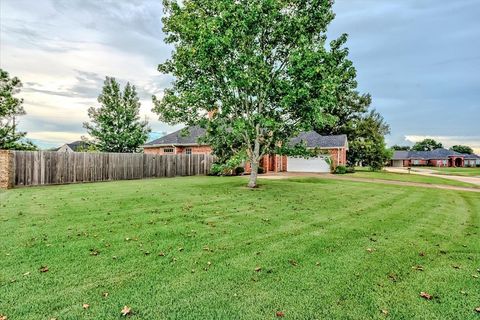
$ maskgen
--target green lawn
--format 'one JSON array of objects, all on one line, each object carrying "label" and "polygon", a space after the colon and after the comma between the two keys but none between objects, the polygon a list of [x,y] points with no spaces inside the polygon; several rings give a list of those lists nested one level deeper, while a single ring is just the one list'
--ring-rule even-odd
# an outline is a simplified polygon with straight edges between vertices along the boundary
[{"label": "green lawn", "polygon": [[391,180],[396,181],[411,182],[433,184],[449,185],[453,186],[468,187],[479,188],[476,185],[464,182],[452,180],[440,177],[428,176],[424,176],[411,173],[397,173],[382,171],[378,171],[374,172],[367,169],[356,169],[356,173],[345,175],[348,177],[352,177],[374,179]]},{"label": "green lawn", "polygon": [[[180,178],[28,188],[0,191],[0,313],[11,319],[121,319],[120,310],[126,305],[132,308],[131,319],[276,319],[276,312],[283,312],[286,319],[480,319],[474,309],[480,306],[480,197],[478,193],[322,179],[261,180],[261,189],[247,190],[243,178],[190,177]],[[423,290],[434,297],[430,300],[419,297]],[[38,271],[43,266],[48,266],[48,272]],[[88,309],[81,308],[83,303],[90,304]]]},{"label": "green lawn", "polygon": [[428,169],[438,171],[438,174],[450,175],[471,176],[479,176],[480,178],[480,168],[463,168],[443,167],[428,167]]}]

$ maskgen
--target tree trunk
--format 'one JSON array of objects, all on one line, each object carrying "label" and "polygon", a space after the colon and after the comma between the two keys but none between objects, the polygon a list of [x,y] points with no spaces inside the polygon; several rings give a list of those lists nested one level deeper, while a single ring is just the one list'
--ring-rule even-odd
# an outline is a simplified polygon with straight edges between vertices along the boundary
[{"label": "tree trunk", "polygon": [[259,130],[259,126],[257,123],[256,128],[257,136],[254,142],[254,146],[252,151],[250,154],[250,158],[251,170],[250,177],[248,185],[249,188],[256,188],[257,186],[257,180],[258,170],[260,158],[260,151]]},{"label": "tree trunk", "polygon": [[250,160],[251,170],[250,176],[248,184],[249,189],[250,188],[255,188],[257,187],[257,183],[258,167],[259,163],[258,160],[253,160],[255,161]]}]

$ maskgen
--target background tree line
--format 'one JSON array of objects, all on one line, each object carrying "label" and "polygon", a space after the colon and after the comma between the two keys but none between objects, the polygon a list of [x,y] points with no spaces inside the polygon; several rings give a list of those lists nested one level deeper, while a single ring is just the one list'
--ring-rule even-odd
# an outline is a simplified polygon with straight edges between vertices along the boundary
[{"label": "background tree line", "polygon": [[[442,143],[430,138],[423,139],[425,140],[417,142],[412,146],[405,146],[395,145],[391,148],[396,151],[431,151],[440,148],[444,148]],[[460,153],[465,154],[473,154],[474,150],[470,146],[462,145],[455,145],[450,148],[450,150]]]}]

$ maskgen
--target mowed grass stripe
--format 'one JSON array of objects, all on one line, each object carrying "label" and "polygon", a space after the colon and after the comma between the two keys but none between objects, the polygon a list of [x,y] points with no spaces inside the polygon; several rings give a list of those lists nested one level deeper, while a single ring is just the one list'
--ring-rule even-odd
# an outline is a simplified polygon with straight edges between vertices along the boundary
[{"label": "mowed grass stripe", "polygon": [[[380,308],[386,308],[394,318],[475,318],[473,307],[479,297],[475,290],[477,283],[472,276],[472,266],[477,263],[478,245],[464,247],[460,244],[478,229],[479,198],[476,194],[339,181],[262,181],[262,189],[253,191],[243,188],[243,180],[235,178],[198,178],[189,178],[137,181],[15,190],[6,196],[7,212],[1,216],[2,227],[9,225],[7,233],[1,235],[1,254],[10,251],[0,286],[7,294],[0,299],[0,311],[24,319],[57,316],[62,319],[91,318],[116,319],[123,304],[131,305],[136,312],[134,318],[182,318],[187,319],[210,318],[262,319],[275,317],[275,310],[284,310],[287,318],[381,318]],[[429,290],[440,297],[426,302],[418,297],[419,290]],[[42,275],[36,269],[46,260],[52,270]],[[36,206],[29,206],[23,199],[37,196]],[[425,271],[413,271],[411,266],[423,263]],[[101,250],[98,256],[90,256],[91,247]],[[451,268],[451,261],[462,264],[462,269]],[[32,270],[31,276],[22,277],[22,270]],[[92,307],[86,311],[80,307],[84,301]],[[456,291],[459,286],[470,294],[464,295]],[[397,274],[395,283],[387,276],[391,273]],[[33,233],[38,240],[30,241],[28,232]],[[165,251],[166,257],[158,257],[158,251]],[[69,197],[77,200],[61,205]],[[109,292],[108,299],[101,296],[103,291]],[[376,250],[372,254],[366,251],[370,246]],[[263,267],[260,272],[253,271],[256,266]],[[423,258],[417,254],[421,251],[427,253]],[[296,267],[288,260],[296,260]]]}]

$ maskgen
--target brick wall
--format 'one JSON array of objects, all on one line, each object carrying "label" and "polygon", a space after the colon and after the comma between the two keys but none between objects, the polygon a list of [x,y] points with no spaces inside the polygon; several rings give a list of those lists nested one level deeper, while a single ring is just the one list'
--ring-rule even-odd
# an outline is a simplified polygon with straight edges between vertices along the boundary
[{"label": "brick wall", "polygon": [[344,148],[340,148],[342,149],[329,149],[328,151],[331,157],[333,167],[337,167],[339,165],[346,166],[347,161],[346,160],[346,149]]},{"label": "brick wall", "polygon": [[9,151],[5,150],[0,150],[0,189],[5,189],[12,188],[14,183],[14,178],[13,157],[13,153]]}]

